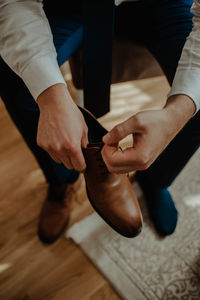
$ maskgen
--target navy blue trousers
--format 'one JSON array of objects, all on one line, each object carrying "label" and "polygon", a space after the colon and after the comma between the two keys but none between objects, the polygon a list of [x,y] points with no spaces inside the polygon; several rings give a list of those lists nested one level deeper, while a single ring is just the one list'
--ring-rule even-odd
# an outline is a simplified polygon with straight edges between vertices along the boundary
[{"label": "navy blue trousers", "polygon": [[[180,55],[186,39],[192,28],[192,17],[190,9],[193,0],[144,0],[134,3],[124,3],[116,9],[116,25],[115,30],[117,35],[142,44],[148,48],[160,64],[170,84],[172,83]],[[39,108],[20,78],[0,58],[0,94],[12,119],[24,138],[29,147],[32,151],[45,175],[48,183],[53,184],[61,184],[65,182],[73,182],[77,176],[77,172],[73,170],[68,170],[62,165],[55,163],[45,151],[38,147],[36,143],[37,127],[39,115]],[[166,149],[148,170],[142,172],[147,179],[159,187],[168,187],[200,145],[200,113],[197,113],[178,135],[174,139]],[[75,14],[64,16],[58,12],[55,16],[50,9],[47,13],[54,39],[54,43],[58,54],[58,62],[60,66],[82,43],[82,27],[80,15]]]}]

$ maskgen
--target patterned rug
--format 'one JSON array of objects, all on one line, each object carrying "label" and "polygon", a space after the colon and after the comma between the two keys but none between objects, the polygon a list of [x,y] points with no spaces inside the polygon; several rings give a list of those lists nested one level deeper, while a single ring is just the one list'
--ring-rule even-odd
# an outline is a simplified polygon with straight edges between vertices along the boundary
[{"label": "patterned rug", "polygon": [[72,226],[67,233],[66,236],[73,239],[83,250],[93,262],[108,279],[123,299],[134,300],[200,300],[200,167],[200,150],[193,157],[174,183],[170,190],[175,200],[179,215],[178,225],[175,233],[169,237],[163,238],[159,237],[155,231],[149,218],[144,199],[142,193],[137,184],[133,184],[141,206],[144,219],[144,227],[142,233],[137,238],[129,239],[122,237],[116,233],[95,213]]}]

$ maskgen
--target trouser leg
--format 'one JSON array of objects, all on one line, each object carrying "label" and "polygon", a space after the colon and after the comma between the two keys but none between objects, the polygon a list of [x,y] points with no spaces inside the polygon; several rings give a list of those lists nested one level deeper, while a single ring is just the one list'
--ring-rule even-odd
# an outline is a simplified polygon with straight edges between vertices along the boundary
[{"label": "trouser leg", "polygon": [[[192,0],[147,0],[134,3],[124,3],[121,7],[117,8],[116,17],[116,28],[117,34],[134,42],[140,43],[147,47],[160,64],[170,84],[172,83],[183,47],[186,39],[192,29],[192,15],[190,12],[190,8],[193,2]],[[200,113],[197,113],[185,126],[148,170],[138,172],[142,177],[146,177],[148,181],[161,188],[169,186],[183,168],[190,158],[198,148],[200,144]],[[124,23],[119,23],[122,18]]]},{"label": "trouser leg", "polygon": [[[189,0],[179,1],[170,0],[164,1],[159,0],[154,10],[154,14],[152,16],[152,38],[148,41],[147,46],[160,64],[171,86],[174,77],[180,56],[186,39],[192,29],[192,15],[189,11],[193,1]],[[194,153],[199,148],[200,142],[200,111],[192,118],[178,134],[159,157],[148,170],[140,172],[151,182],[161,188],[170,186],[176,177],[184,167]]]},{"label": "trouser leg", "polygon": [[10,70],[4,62],[0,61],[1,68],[0,75],[1,89],[1,96],[8,112],[16,126],[22,135],[25,141],[33,153],[45,175],[46,179],[49,184],[62,184],[62,183],[75,180],[76,173],[75,171],[66,169],[63,165],[55,163],[51,158],[46,151],[42,150],[37,144],[36,141],[38,120],[39,118],[39,110],[38,106],[21,80],[15,73]]},{"label": "trouser leg", "polygon": [[[78,174],[75,170],[69,170],[64,167],[64,165],[55,163],[51,158],[46,151],[42,150],[36,143],[37,130],[39,115],[39,110],[38,106],[21,79],[10,69],[4,61],[0,57],[0,94],[9,113],[12,119],[22,135],[27,144],[33,153],[43,171],[48,183],[53,184],[61,184],[67,182],[71,183],[77,178]],[[54,42],[57,50],[59,63],[61,63],[69,57],[79,46],[82,40],[81,26],[77,18],[75,21],[60,19],[62,20],[57,19],[53,20],[51,25],[54,38]]]},{"label": "trouser leg", "polygon": [[165,188],[171,185],[171,184],[180,172],[184,167],[195,152],[199,148],[200,142],[200,112],[194,116],[179,133],[168,146],[164,151],[152,165],[147,170],[138,172],[145,178],[154,185],[160,188]]}]

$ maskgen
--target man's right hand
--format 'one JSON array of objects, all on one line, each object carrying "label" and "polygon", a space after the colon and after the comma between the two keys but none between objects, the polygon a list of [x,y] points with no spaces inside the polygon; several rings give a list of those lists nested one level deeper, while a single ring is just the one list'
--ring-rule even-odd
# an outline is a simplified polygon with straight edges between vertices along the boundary
[{"label": "man's right hand", "polygon": [[82,151],[82,148],[86,148],[88,143],[88,129],[82,114],[72,99],[65,85],[63,84],[57,84],[45,90],[38,98],[37,101],[40,111],[37,136],[37,144],[42,148],[47,151],[52,158],[58,163],[62,163],[69,169],[75,169],[80,172],[84,172],[86,165]]}]

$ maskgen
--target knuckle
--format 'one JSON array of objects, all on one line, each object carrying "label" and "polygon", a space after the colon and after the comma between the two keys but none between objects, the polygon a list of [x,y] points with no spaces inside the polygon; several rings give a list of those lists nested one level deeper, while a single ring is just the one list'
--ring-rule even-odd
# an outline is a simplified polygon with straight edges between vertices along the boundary
[{"label": "knuckle", "polygon": [[78,145],[71,145],[70,147],[70,151],[73,155],[77,155],[79,151],[78,147],[76,146]]},{"label": "knuckle", "polygon": [[86,169],[86,165],[82,166],[81,166],[78,168],[77,169],[78,172],[84,172]]},{"label": "knuckle", "polygon": [[41,137],[37,137],[37,140],[36,141],[38,146],[42,148],[43,148],[43,144],[40,138]]},{"label": "knuckle", "polygon": [[143,164],[140,166],[140,170],[144,170],[148,169],[149,165],[147,164]]},{"label": "knuckle", "polygon": [[67,169],[72,170],[73,169],[71,165],[67,163],[65,163],[65,167],[66,165]]},{"label": "knuckle", "polygon": [[76,147],[75,143],[71,142],[70,143],[67,141],[66,141],[62,143],[61,147],[61,151],[67,150],[67,152],[72,153],[74,154],[76,151],[77,145]]},{"label": "knuckle", "polygon": [[119,125],[114,128],[116,133],[117,133],[118,137],[119,136],[123,135],[123,127],[120,125]]},{"label": "knuckle", "polygon": [[44,142],[42,139],[38,138],[37,138],[36,142],[39,147],[46,151],[49,151],[50,149],[50,145],[49,144]]},{"label": "knuckle", "polygon": [[62,140],[61,147],[62,150],[67,149],[67,150],[71,148],[70,147],[71,143],[68,142],[68,140],[64,140],[63,142]]},{"label": "knuckle", "polygon": [[46,144],[43,148],[44,149],[47,151],[51,151],[52,149],[50,144]]},{"label": "knuckle", "polygon": [[47,151],[51,150],[51,148],[49,144],[45,144],[43,143],[41,147],[43,149]]},{"label": "knuckle", "polygon": [[144,169],[148,168],[149,164],[149,157],[146,153],[142,153],[140,156],[140,158],[138,162],[141,168]]},{"label": "knuckle", "polygon": [[60,153],[61,151],[61,146],[58,144],[54,144],[52,147],[52,148],[56,153]]},{"label": "knuckle", "polygon": [[76,153],[77,149],[77,145],[75,143],[71,142],[70,144],[66,143],[65,144],[65,148],[71,152],[74,153]]},{"label": "knuckle", "polygon": [[137,127],[142,128],[144,128],[145,127],[143,118],[142,118],[140,114],[136,114],[134,120],[135,123]]},{"label": "knuckle", "polygon": [[136,114],[135,117],[135,122],[137,126],[141,126],[141,119],[139,114]]}]

